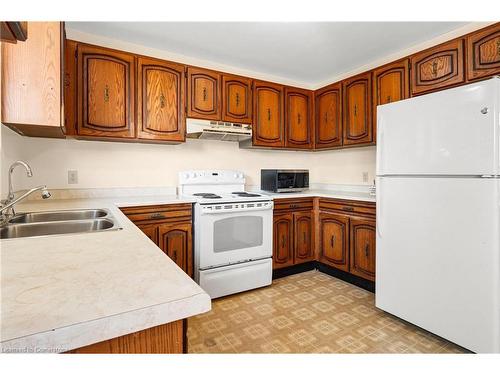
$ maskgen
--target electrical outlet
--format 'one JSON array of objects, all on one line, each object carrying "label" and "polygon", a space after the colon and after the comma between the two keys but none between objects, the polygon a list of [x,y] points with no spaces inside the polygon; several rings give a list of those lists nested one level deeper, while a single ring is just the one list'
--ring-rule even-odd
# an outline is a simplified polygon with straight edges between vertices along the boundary
[{"label": "electrical outlet", "polygon": [[78,171],[76,170],[68,170],[68,184],[78,184]]},{"label": "electrical outlet", "polygon": [[362,175],[363,182],[366,183],[368,182],[368,172],[363,172]]}]

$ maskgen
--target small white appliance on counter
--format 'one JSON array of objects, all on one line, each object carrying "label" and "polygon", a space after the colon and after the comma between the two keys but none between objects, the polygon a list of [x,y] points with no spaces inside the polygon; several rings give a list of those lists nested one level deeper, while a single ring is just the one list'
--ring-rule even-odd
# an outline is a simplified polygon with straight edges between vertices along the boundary
[{"label": "small white appliance on counter", "polygon": [[196,198],[194,209],[194,263],[195,281],[213,298],[219,297],[272,284],[272,241],[273,219],[273,202],[271,197],[262,194],[245,192],[245,179],[242,172],[226,170],[203,170],[201,171],[184,171],[179,173],[179,194]]},{"label": "small white appliance on counter", "polygon": [[377,209],[376,306],[386,311],[475,352],[482,353],[500,353],[500,97],[500,77],[378,107],[377,170]]}]

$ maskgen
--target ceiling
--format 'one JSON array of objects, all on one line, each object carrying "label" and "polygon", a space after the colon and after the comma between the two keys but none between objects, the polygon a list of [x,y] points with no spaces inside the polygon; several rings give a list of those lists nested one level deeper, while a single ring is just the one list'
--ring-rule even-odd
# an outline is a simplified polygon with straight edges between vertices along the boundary
[{"label": "ceiling", "polygon": [[211,62],[303,83],[312,86],[381,58],[460,27],[466,24],[461,22],[233,22],[67,22],[66,26],[71,29],[137,44]]}]

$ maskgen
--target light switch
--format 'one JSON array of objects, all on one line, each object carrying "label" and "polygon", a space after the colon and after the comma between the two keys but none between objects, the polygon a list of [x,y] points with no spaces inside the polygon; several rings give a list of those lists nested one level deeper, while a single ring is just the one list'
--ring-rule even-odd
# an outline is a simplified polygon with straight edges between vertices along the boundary
[{"label": "light switch", "polygon": [[364,183],[367,183],[368,181],[368,172],[364,171],[366,172],[363,172],[362,177]]},{"label": "light switch", "polygon": [[78,184],[78,171],[76,170],[68,170],[68,184]]}]

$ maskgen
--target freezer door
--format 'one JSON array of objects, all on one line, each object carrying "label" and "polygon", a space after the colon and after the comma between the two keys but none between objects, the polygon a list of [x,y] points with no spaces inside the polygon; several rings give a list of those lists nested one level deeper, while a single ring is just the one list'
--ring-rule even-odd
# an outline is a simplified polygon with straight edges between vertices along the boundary
[{"label": "freezer door", "polygon": [[499,219],[500,202],[499,197],[500,180],[496,179],[466,178],[396,178],[383,177],[377,179],[376,300],[377,307],[475,352],[482,353],[500,352],[500,305],[499,270],[500,266]]},{"label": "freezer door", "polygon": [[496,77],[485,81],[384,105],[377,107],[377,175],[500,175],[499,160],[499,124],[500,78]]}]

